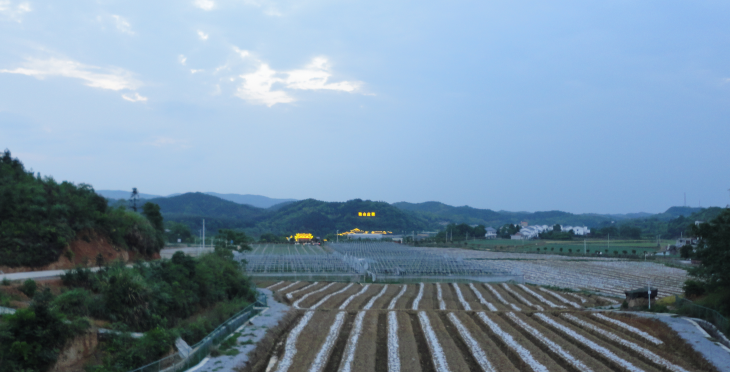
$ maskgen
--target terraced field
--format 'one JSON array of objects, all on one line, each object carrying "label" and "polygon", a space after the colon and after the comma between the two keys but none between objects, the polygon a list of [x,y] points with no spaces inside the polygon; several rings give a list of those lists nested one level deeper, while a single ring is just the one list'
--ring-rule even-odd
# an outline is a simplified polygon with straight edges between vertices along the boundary
[{"label": "terraced field", "polygon": [[498,284],[455,284],[375,285],[343,283],[276,282],[267,287],[298,310],[298,314],[255,372],[276,371],[412,371],[416,372],[447,371],[717,371],[661,322],[617,314],[586,311],[586,307],[604,304],[602,298],[557,292],[530,285]]}]

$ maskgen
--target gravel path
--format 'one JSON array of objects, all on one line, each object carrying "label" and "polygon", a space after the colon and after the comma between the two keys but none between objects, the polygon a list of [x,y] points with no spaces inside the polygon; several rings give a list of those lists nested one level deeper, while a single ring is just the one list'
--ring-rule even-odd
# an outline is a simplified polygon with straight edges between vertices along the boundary
[{"label": "gravel path", "polygon": [[272,296],[272,291],[264,289],[259,290],[267,294],[269,308],[248,322],[241,328],[236,331],[242,335],[237,338],[239,344],[249,340],[254,343],[234,347],[240,352],[234,356],[222,355],[214,358],[212,357],[200,368],[194,372],[205,372],[230,371],[248,361],[248,353],[254,349],[258,341],[262,339],[268,330],[276,325],[283,316],[291,307],[275,301]]}]

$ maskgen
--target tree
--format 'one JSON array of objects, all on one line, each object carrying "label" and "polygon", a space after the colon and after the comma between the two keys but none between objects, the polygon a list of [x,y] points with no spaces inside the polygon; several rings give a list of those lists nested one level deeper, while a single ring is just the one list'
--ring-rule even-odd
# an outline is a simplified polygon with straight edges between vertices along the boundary
[{"label": "tree", "polygon": [[730,209],[726,209],[712,221],[691,226],[691,233],[700,239],[695,251],[695,257],[702,262],[698,267],[691,269],[689,273],[701,279],[708,285],[710,291],[720,288],[730,288]]},{"label": "tree", "polygon": [[152,225],[157,231],[164,232],[164,228],[163,217],[160,211],[160,206],[157,204],[148,202],[143,205],[143,209],[142,214],[149,220]]},{"label": "tree", "polygon": [[552,231],[556,233],[558,233],[562,231],[561,225],[559,224],[555,224]]},{"label": "tree", "polygon": [[216,236],[216,247],[219,248],[231,246],[240,246],[240,250],[249,250],[253,249],[248,245],[251,239],[243,232],[225,229],[220,229]]}]

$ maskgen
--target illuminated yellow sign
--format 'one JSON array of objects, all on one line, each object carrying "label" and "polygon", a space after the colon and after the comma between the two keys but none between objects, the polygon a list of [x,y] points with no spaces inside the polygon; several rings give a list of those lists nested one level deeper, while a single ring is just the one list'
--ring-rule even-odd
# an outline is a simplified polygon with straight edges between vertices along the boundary
[{"label": "illuminated yellow sign", "polygon": [[384,235],[388,234],[392,234],[392,232],[390,231],[364,231],[357,228],[353,229],[353,230],[345,232],[339,234],[337,235],[344,236],[354,234],[380,234]]},{"label": "illuminated yellow sign", "polygon": [[297,233],[294,237],[296,241],[303,240],[309,240],[313,239],[313,235],[309,233]]},{"label": "illuminated yellow sign", "polygon": [[358,212],[358,216],[365,217],[375,217],[375,212]]}]

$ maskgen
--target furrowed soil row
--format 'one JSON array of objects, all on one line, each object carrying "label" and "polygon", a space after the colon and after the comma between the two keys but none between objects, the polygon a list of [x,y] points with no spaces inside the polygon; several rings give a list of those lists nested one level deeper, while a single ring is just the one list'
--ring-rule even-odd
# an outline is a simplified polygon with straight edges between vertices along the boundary
[{"label": "furrowed soil row", "polygon": [[297,324],[288,335],[284,345],[283,355],[275,362],[277,367],[276,372],[284,372],[288,371],[292,364],[297,351],[296,345],[298,337],[314,315],[314,312],[306,312],[299,320]]},{"label": "furrowed soil row", "polygon": [[534,291],[526,285],[522,284],[518,284],[517,287],[519,288],[518,292],[522,292],[523,295],[530,296],[539,302],[553,309],[564,309],[566,306],[559,305],[549,300],[540,294]]},{"label": "furrowed soil row", "polygon": [[478,312],[473,314],[476,322],[485,333],[487,333],[494,342],[499,345],[501,350],[506,353],[513,364],[521,371],[548,372],[547,368],[533,357],[532,353],[515,340],[510,334],[506,332],[494,321],[483,312]]},{"label": "furrowed soil row", "polygon": [[461,305],[464,310],[481,310],[482,308],[471,289],[464,284],[452,283],[453,289]]},{"label": "furrowed soil row", "polygon": [[419,321],[417,312],[409,312],[408,314],[411,326],[416,343],[420,367],[421,371],[426,372],[435,372],[436,370],[434,366],[429,347]]},{"label": "furrowed soil row", "polygon": [[374,311],[363,311],[364,314],[363,329],[355,352],[355,356],[352,365],[352,371],[380,371],[375,367],[378,332],[378,312]]},{"label": "furrowed soil row", "polygon": [[367,285],[363,286],[359,291],[353,294],[349,297],[341,304],[338,307],[338,309],[342,310],[346,309],[349,304],[358,297],[362,295],[366,292],[367,292],[370,286],[368,283]]},{"label": "furrowed soil row", "polygon": [[450,371],[444,350],[435,331],[432,326],[431,321],[426,313],[427,312],[419,311],[417,315],[426,341],[428,346],[435,370],[438,372],[448,372]]},{"label": "furrowed soil row", "polygon": [[487,355],[492,365],[500,372],[517,372],[522,371],[517,367],[524,365],[520,360],[516,365],[510,358],[515,357],[519,359],[512,351],[506,348],[504,344],[496,340],[494,334],[489,332],[487,327],[476,317],[475,312],[453,312],[452,314],[457,317],[470,333]]},{"label": "furrowed soil row", "polygon": [[460,303],[456,292],[454,288],[455,283],[442,283],[442,290],[443,294],[442,294],[446,309],[451,310],[463,310],[464,308]]},{"label": "furrowed soil row", "polygon": [[373,297],[379,293],[381,289],[380,286],[374,285],[370,285],[367,291],[353,299],[346,307],[347,310],[359,310]]},{"label": "furrowed soil row", "polygon": [[591,332],[622,347],[628,352],[633,353],[646,360],[660,367],[673,372],[688,372],[686,369],[669,361],[664,357],[652,351],[626,339],[612,332],[610,332],[595,324],[587,320],[582,319],[570,314],[565,313],[560,316],[577,325],[582,328]]},{"label": "furrowed soil row", "polygon": [[[579,304],[573,301],[569,300],[561,295],[555,292],[546,289],[541,287],[537,287],[540,291],[548,294],[557,299],[561,302],[574,308],[579,309],[583,307]],[[584,304],[585,300],[579,297],[582,301]]]},{"label": "furrowed soil row", "polygon": [[493,297],[497,299],[500,303],[509,309],[510,308],[514,311],[522,311],[522,309],[511,302],[507,301],[496,287],[497,286],[492,286],[488,284],[483,284],[484,287],[490,292]]},{"label": "furrowed soil row", "polygon": [[291,301],[295,298],[302,296],[310,291],[315,290],[319,287],[326,285],[323,282],[321,286],[320,286],[320,282],[314,282],[312,283],[307,285],[296,290],[290,292],[286,294],[286,298]]},{"label": "furrowed soil row", "polygon": [[407,312],[400,311],[393,312],[397,315],[399,325],[398,329],[399,347],[401,366],[401,370],[404,372],[421,372],[421,368],[419,360],[418,348],[414,334],[410,318]]},{"label": "furrowed soil row", "polygon": [[401,291],[401,286],[391,284],[388,288],[384,295],[375,301],[372,308],[375,309],[387,309],[390,303],[397,295]]},{"label": "furrowed soil row", "polygon": [[660,345],[664,343],[655,337],[637,328],[623,322],[617,319],[612,318],[600,313],[593,313],[592,316],[609,324],[608,325],[612,325],[617,326],[642,338],[647,341],[651,342],[655,345]]},{"label": "furrowed soil row", "polygon": [[418,288],[417,294],[414,298],[413,302],[411,304],[410,308],[414,310],[418,309],[423,298],[424,293],[425,291],[425,287],[424,283],[419,283]]},{"label": "furrowed soil row", "polygon": [[389,285],[385,284],[381,289],[380,292],[373,297],[368,301],[363,308],[363,310],[368,310],[372,308],[375,303],[379,299],[385,294],[388,289]]},{"label": "furrowed soil row", "polygon": [[294,353],[291,359],[291,365],[288,370],[294,372],[301,372],[308,371],[313,362],[325,343],[331,327],[335,322],[337,313],[326,311],[308,311],[307,313],[314,314],[304,328],[295,343],[295,348]]},{"label": "furrowed soil row", "polygon": [[440,284],[441,283],[436,283],[436,293],[438,304],[440,310],[446,310],[446,306],[445,302],[443,298],[443,290]]},{"label": "furrowed soil row", "polygon": [[342,328],[333,346],[331,354],[324,367],[324,371],[336,371],[342,362],[347,346],[348,340],[353,330],[353,326],[357,317],[356,313],[344,313],[346,314]]},{"label": "furrowed soil row", "polygon": [[284,281],[279,281],[281,282],[278,282],[274,284],[267,287],[266,288],[266,289],[273,290],[273,288],[285,283]]},{"label": "furrowed soil row", "polygon": [[383,312],[378,312],[377,317],[377,338],[376,342],[375,365],[375,371],[388,371],[388,339],[387,335],[388,331],[387,322],[387,313]]},{"label": "furrowed soil row", "polygon": [[324,342],[319,351],[315,357],[309,370],[309,372],[322,372],[329,358],[333,348],[337,340],[344,322],[346,314],[345,312],[338,312],[333,323],[330,327],[327,337]]},{"label": "furrowed soil row", "polygon": [[276,290],[276,292],[283,292],[293,287],[297,286],[300,282],[301,281],[298,281],[290,283],[289,284]]},{"label": "furrowed soil row", "polygon": [[516,327],[524,335],[534,344],[544,352],[552,356],[556,363],[560,365],[567,370],[578,372],[592,372],[591,368],[559,345],[548,338],[544,334],[534,327],[528,324],[525,320],[518,316],[514,312],[510,312],[505,315]]},{"label": "furrowed soil row", "polygon": [[[341,296],[341,295],[346,292],[352,288],[354,284],[350,283],[344,287],[334,292],[328,294],[323,297],[316,303],[311,306],[310,309],[313,310],[325,304],[331,299],[333,303],[339,303],[343,301],[349,295]],[[338,302],[337,296],[341,297]]]},{"label": "furrowed soil row", "polygon": [[[456,328],[459,337],[468,349],[472,357],[483,372],[495,372],[497,371],[488,358],[486,354],[479,344],[477,340],[473,337],[469,331],[453,312],[448,314],[448,319]],[[456,336],[452,334],[454,338],[456,343]]]},{"label": "furrowed soil row", "polygon": [[483,309],[485,309],[491,311],[497,311],[498,309],[495,305],[488,301],[486,299],[484,295],[474,284],[470,283],[469,282],[469,287],[471,291],[478,300]]},{"label": "furrowed soil row", "polygon": [[402,285],[400,290],[396,295],[396,296],[392,298],[388,305],[387,309],[391,310],[396,308],[397,303],[400,298],[405,294],[408,289],[408,285]]},{"label": "furrowed soil row", "polygon": [[608,363],[614,369],[634,372],[643,371],[656,371],[656,369],[648,365],[642,361],[614,346],[601,340],[558,318],[544,313],[534,313],[532,318],[535,318],[555,331],[566,339],[572,342],[577,346],[593,357]]},{"label": "furrowed soil row", "polygon": [[[355,355],[362,332],[365,314],[365,312],[358,312],[352,324],[352,328],[348,331],[349,335],[347,338],[342,357],[342,360],[339,364],[339,371],[344,372],[351,372],[353,369],[353,363],[355,359]],[[332,371],[336,370],[337,365],[333,365],[331,369],[328,364],[327,371]],[[343,332],[344,335],[347,330],[346,328]],[[347,322],[345,326],[347,328]]]},{"label": "furrowed soil row", "polygon": [[520,302],[526,305],[539,311],[544,311],[544,308],[541,306],[533,303],[527,299],[513,288],[505,283],[502,283],[502,288],[511,296],[516,299]]},{"label": "furrowed soil row", "polygon": [[[449,344],[449,340],[459,352],[451,353],[448,347],[444,347],[448,359],[458,359],[458,356],[469,372],[481,372],[483,363],[478,362],[474,355],[472,348],[467,343],[461,335],[460,331],[454,323],[453,319],[449,318],[455,313],[438,312],[438,317],[440,321],[440,325],[435,329],[439,334],[439,327],[446,331],[444,336],[439,335],[444,345]],[[452,370],[458,370],[457,363],[449,360],[449,364]],[[483,350],[479,349],[477,353],[485,356]],[[449,354],[452,358],[448,358]]]},{"label": "furrowed soil row", "polygon": [[336,288],[340,287],[340,283],[335,283],[333,282],[313,291],[309,292],[305,294],[293,303],[292,306],[297,309],[306,308],[314,304],[321,298],[325,296],[328,291],[332,288]]}]

